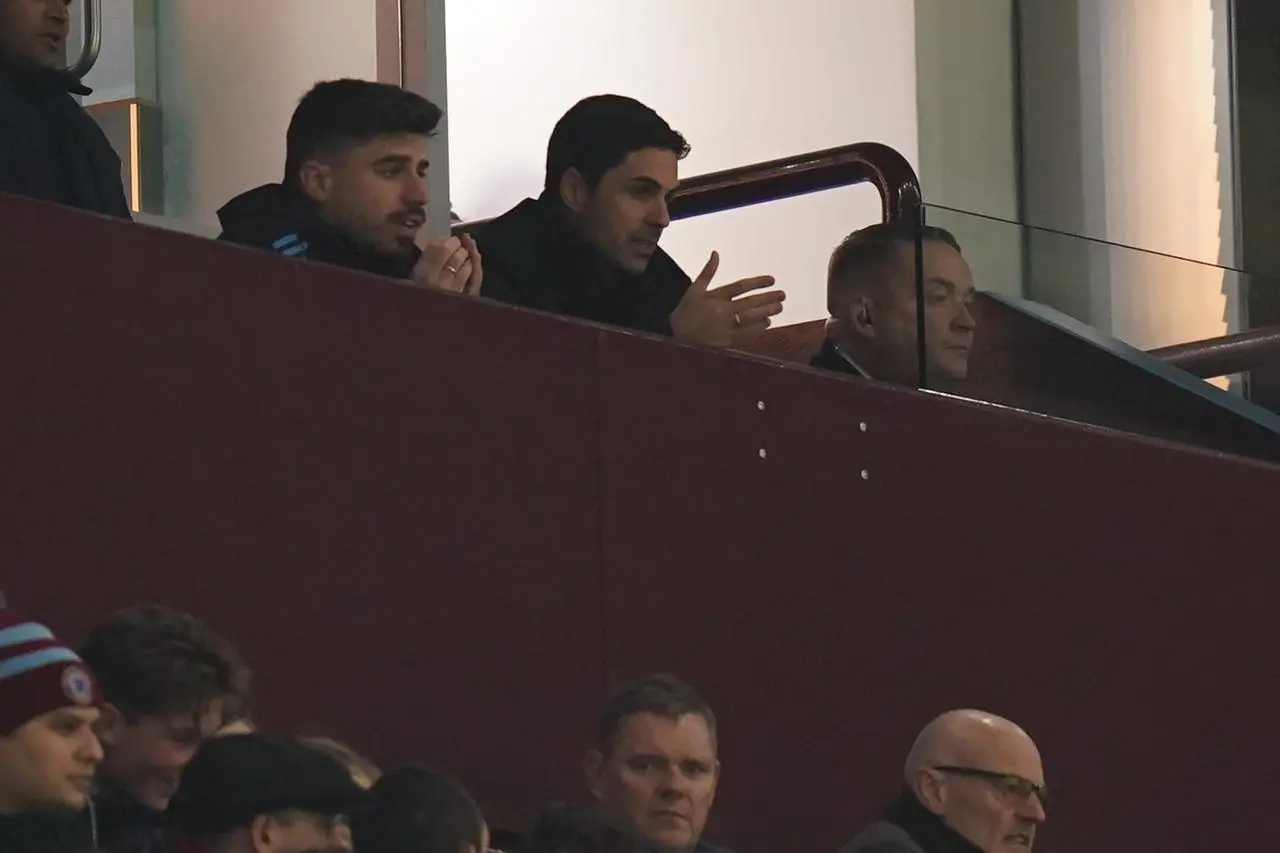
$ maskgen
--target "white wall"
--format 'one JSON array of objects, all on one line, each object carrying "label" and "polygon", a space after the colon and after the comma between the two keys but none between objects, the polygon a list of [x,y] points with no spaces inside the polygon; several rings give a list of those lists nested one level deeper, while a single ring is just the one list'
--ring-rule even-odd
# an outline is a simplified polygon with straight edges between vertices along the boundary
[{"label": "white wall", "polygon": [[216,223],[216,209],[234,195],[262,183],[279,181],[283,171],[285,131],[297,100],[318,80],[345,77],[376,79],[375,4],[367,0],[166,0],[160,4],[159,72],[165,143],[166,214],[202,227]]},{"label": "white wall", "polygon": [[[466,219],[494,216],[542,187],[546,141],[557,118],[582,96],[607,92],[630,95],[648,104],[688,137],[693,151],[682,167],[684,177],[867,139],[887,143],[917,162],[914,8],[908,0],[696,0],[482,0],[448,0],[447,47],[450,123],[450,178],[453,206]],[[831,249],[846,233],[880,218],[875,190],[865,186],[672,225],[662,245],[693,275],[714,247],[722,252],[719,282],[762,272],[774,274],[791,296],[782,323],[825,317],[825,267]]]}]

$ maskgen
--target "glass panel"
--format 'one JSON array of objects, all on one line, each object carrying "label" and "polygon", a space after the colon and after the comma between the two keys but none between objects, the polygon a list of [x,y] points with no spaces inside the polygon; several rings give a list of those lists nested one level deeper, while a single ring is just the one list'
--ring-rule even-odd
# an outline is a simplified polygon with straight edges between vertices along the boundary
[{"label": "glass panel", "polygon": [[[1073,419],[1231,450],[1236,448],[1217,439],[1237,429],[1270,435],[1280,449],[1280,417],[1248,402],[1249,374],[1198,377],[1209,371],[1192,364],[1193,373],[1177,368],[1176,354],[1161,349],[1228,335],[1241,327],[1242,299],[1250,287],[1276,287],[1275,282],[1227,268],[931,205],[925,210],[923,274],[917,284],[925,292],[920,314],[930,366],[928,388]],[[946,287],[966,274],[946,266],[945,253],[929,247],[944,245],[948,234],[955,236],[979,293],[972,314],[972,347],[963,381],[948,382],[948,350],[961,350],[969,314],[943,299]],[[1257,351],[1248,367],[1266,371],[1267,352]]]}]

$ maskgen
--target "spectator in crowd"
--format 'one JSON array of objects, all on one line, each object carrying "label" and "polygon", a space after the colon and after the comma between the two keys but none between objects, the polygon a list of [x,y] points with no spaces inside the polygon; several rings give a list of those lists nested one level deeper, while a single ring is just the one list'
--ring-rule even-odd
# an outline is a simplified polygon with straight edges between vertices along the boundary
[{"label": "spectator in crowd", "polygon": [[1032,849],[1039,825],[1044,822],[1046,793],[1040,755],[1031,738],[1014,723],[982,711],[958,710],[941,715],[923,729],[907,757],[903,791],[877,822],[870,825],[843,849],[842,853],[1024,853]]},{"label": "spectator in crowd", "polygon": [[116,612],[92,630],[80,653],[98,677],[106,702],[98,730],[105,750],[92,814],[98,838],[104,847],[133,846],[144,848],[156,836],[159,818],[177,787],[181,772],[202,742],[222,728],[228,712],[245,717],[249,696],[251,673],[231,644],[193,616],[159,606],[141,605]]},{"label": "spectator in crowd", "polygon": [[701,840],[716,793],[720,770],[717,754],[716,719],[709,704],[690,686],[672,675],[660,674],[647,677],[620,689],[607,702],[599,724],[596,746],[588,752],[583,763],[588,785],[603,814],[625,830],[635,832],[662,853],[684,853],[715,850]]},{"label": "spectator in crowd", "polygon": [[89,849],[93,841],[85,822],[69,818],[85,806],[103,752],[93,729],[100,713],[101,695],[89,669],[74,652],[60,644],[45,625],[20,619],[0,610],[0,851],[7,853],[76,853]]},{"label": "spectator in crowd", "polygon": [[[911,386],[918,384],[916,271],[914,229],[910,223],[895,222],[874,225],[852,233],[836,248],[830,260],[828,275],[828,322],[824,343],[810,364],[829,370]],[[973,310],[975,291],[972,275],[955,238],[943,228],[925,226],[922,231],[926,374],[931,384],[945,385],[963,380],[968,374],[968,361],[976,326]]]},{"label": "spectator in crowd", "polygon": [[488,829],[479,807],[460,784],[445,774],[419,766],[406,766],[387,773],[372,786],[372,805],[364,812],[355,816],[352,827],[356,850],[360,853],[486,853],[489,842]]},{"label": "spectator in crowd", "polygon": [[653,853],[652,848],[640,837],[605,820],[595,811],[558,803],[540,812],[519,853]]},{"label": "spectator in crowd", "polygon": [[483,276],[479,254],[471,237],[421,238],[428,201],[428,143],[442,116],[441,110],[423,97],[396,86],[360,80],[344,79],[318,83],[301,99],[288,126],[283,183],[260,186],[232,199],[218,212],[225,241],[419,283],[424,286],[456,292],[478,293]]},{"label": "spectator in crowd", "polygon": [[354,781],[364,789],[369,789],[382,775],[380,768],[372,761],[345,744],[331,738],[312,736],[300,738],[300,742],[317,750],[336,760],[348,769]]},{"label": "spectator in crowd", "polygon": [[692,343],[725,346],[763,330],[781,310],[784,294],[776,290],[757,293],[773,284],[772,277],[756,277],[710,289],[719,260],[715,252],[694,283],[657,244],[670,221],[667,202],[677,185],[678,162],[689,152],[687,141],[653,110],[635,100],[614,94],[589,97],[572,107],[556,124],[548,144],[544,190],[537,200],[527,199],[479,231],[478,241],[486,262],[486,296],[513,304],[663,335]]},{"label": "spectator in crowd", "polygon": [[339,762],[296,741],[259,734],[243,734],[210,739],[198,751],[185,770],[167,811],[168,836],[176,853],[339,853],[350,849],[348,827],[350,817],[367,804],[368,797]]},{"label": "spectator in crowd", "polygon": [[124,218],[131,216],[122,185],[120,159],[97,124],[72,96],[91,93],[75,76],[62,69],[69,27],[68,0],[0,0],[0,191]]}]

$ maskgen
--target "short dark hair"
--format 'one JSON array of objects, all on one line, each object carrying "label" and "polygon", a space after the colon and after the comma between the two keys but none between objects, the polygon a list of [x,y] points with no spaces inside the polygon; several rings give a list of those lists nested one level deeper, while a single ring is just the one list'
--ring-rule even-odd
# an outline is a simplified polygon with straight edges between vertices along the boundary
[{"label": "short dark hair", "polygon": [[474,799],[455,779],[439,771],[415,765],[398,768],[382,776],[371,789],[372,805],[353,817],[352,830],[355,849],[365,853],[462,853],[471,847],[482,853],[484,818]]},{"label": "short dark hair", "polygon": [[296,186],[300,169],[306,161],[331,148],[361,145],[381,136],[408,134],[432,137],[443,115],[439,107],[422,96],[393,85],[355,79],[341,79],[317,83],[300,101],[293,114],[286,134],[286,159],[284,181],[286,185]]},{"label": "short dark hair", "polygon": [[917,231],[923,243],[942,242],[961,252],[961,248],[955,237],[944,228],[926,225],[917,227],[908,219],[874,224],[851,233],[833,251],[828,267],[827,300],[829,313],[834,316],[839,312],[838,299],[856,282],[867,276],[880,273],[896,261],[895,250],[902,244],[914,245]]},{"label": "short dark hair", "polygon": [[555,125],[548,143],[544,189],[549,194],[557,193],[563,174],[571,168],[576,169],[591,187],[596,186],[605,173],[619,165],[633,152],[650,148],[672,151],[681,160],[691,151],[688,142],[653,110],[637,100],[620,95],[604,94],[584,98],[567,111]]},{"label": "short dark hair", "polygon": [[717,739],[716,718],[708,702],[691,686],[674,675],[662,673],[647,676],[624,686],[613,693],[607,701],[599,721],[597,736],[598,748],[607,755],[614,749],[623,726],[628,718],[641,713],[651,713],[674,721],[688,714],[700,715],[705,720],[714,746]]},{"label": "short dark hair", "polygon": [[519,853],[652,853],[653,849],[645,840],[607,821],[593,809],[564,804],[556,804],[540,810],[531,830],[519,849]]},{"label": "short dark hair", "polygon": [[214,702],[221,702],[224,717],[245,717],[250,702],[251,672],[232,645],[200,620],[190,614],[155,605],[137,605],[117,611],[92,629],[79,654],[97,676],[106,701],[118,707],[127,719],[134,720],[143,715],[202,715]]},{"label": "short dark hair", "polygon": [[347,768],[353,777],[361,775],[367,778],[371,783],[375,783],[382,775],[381,769],[370,759],[362,755],[350,746],[332,738],[321,736],[305,736],[298,739],[301,743],[337,761]]}]

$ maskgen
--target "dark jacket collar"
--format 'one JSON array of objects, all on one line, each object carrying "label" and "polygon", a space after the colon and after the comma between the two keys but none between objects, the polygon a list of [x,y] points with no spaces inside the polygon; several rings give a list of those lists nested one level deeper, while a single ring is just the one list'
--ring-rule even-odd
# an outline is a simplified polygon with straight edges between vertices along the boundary
[{"label": "dark jacket collar", "polygon": [[299,238],[297,245],[306,244],[304,258],[404,280],[410,277],[420,255],[418,251],[403,258],[390,258],[359,244],[330,225],[320,217],[313,204],[298,191],[280,184],[267,184],[248,191],[228,201],[217,213],[223,228],[223,240],[265,249],[276,249],[274,244],[290,236]]},{"label": "dark jacket collar", "polygon": [[38,100],[52,96],[74,95],[84,96],[92,93],[92,89],[88,88],[74,75],[63,69],[53,69],[40,66],[19,65],[0,54],[0,77],[19,93],[33,100]]},{"label": "dark jacket collar", "polygon": [[537,199],[526,199],[481,230],[478,235],[482,255],[486,260],[485,295],[502,301],[638,330],[670,335],[669,317],[690,285],[690,279],[668,254],[659,248],[642,274],[631,274],[617,267],[577,233],[557,200],[545,194]]},{"label": "dark jacket collar", "polygon": [[86,853],[92,849],[92,838],[83,819],[76,815],[23,814],[19,815],[0,815],[0,849],[6,853]]},{"label": "dark jacket collar", "polygon": [[905,830],[927,853],[982,853],[981,849],[952,829],[939,817],[924,807],[913,792],[904,786],[898,798],[884,813],[883,818]]},{"label": "dark jacket collar", "polygon": [[810,366],[864,378],[871,378],[869,373],[845,354],[831,338],[825,338],[820,348],[810,361]]}]

